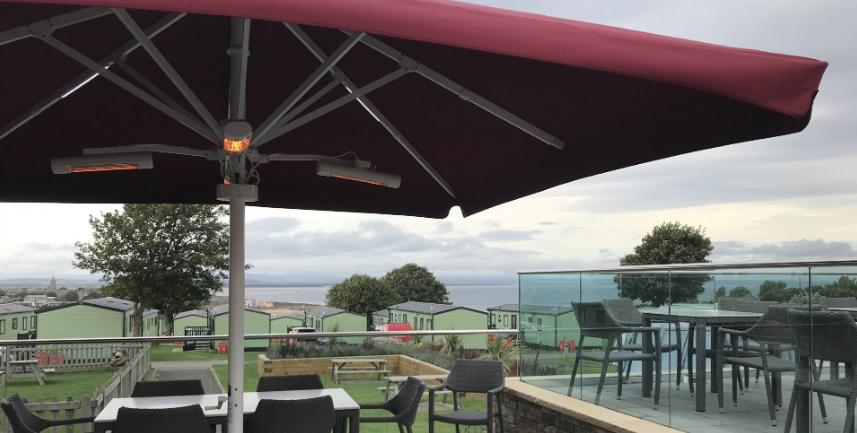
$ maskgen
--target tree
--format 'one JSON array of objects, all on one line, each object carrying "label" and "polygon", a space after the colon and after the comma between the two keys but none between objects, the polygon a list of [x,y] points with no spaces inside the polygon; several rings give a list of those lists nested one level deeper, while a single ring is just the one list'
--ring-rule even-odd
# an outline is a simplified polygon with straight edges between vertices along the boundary
[{"label": "tree", "polygon": [[427,268],[420,266],[410,263],[390,271],[385,276],[381,278],[381,282],[394,291],[402,301],[409,301],[435,303],[450,304],[448,297],[449,293],[445,285],[437,280],[434,276]]},{"label": "tree", "polygon": [[367,328],[372,324],[372,313],[386,308],[399,302],[398,296],[388,287],[369,275],[354,274],[342,282],[331,287],[326,294],[326,305],[367,316]]},{"label": "tree", "polygon": [[227,225],[222,219],[229,214],[225,207],[212,205],[142,204],[125,204],[122,210],[103,214],[101,219],[91,216],[89,222],[93,231],[93,241],[88,243],[77,242],[73,266],[102,274],[101,280],[108,283],[101,291],[106,295],[126,299],[136,303],[132,320],[135,336],[140,334],[143,310],[155,308],[164,313],[170,322],[176,313],[199,307],[223,286],[221,280],[227,277],[229,242]]},{"label": "tree", "polygon": [[726,290],[725,286],[721,286],[715,293],[714,298],[715,303],[721,298],[726,297]]},{"label": "tree", "polygon": [[[652,232],[644,236],[640,244],[634,248],[634,253],[628,254],[620,259],[620,266],[654,265],[699,263],[708,263],[707,257],[713,250],[712,242],[705,234],[703,227],[693,227],[675,222],[662,224],[653,228]],[[618,284],[619,296],[640,300],[645,303],[650,303],[656,307],[669,303],[690,302],[697,301],[697,297],[705,291],[704,285],[712,278],[706,274],[693,273],[679,274],[674,273],[669,275],[653,274],[617,275],[613,280]]]},{"label": "tree", "polygon": [[786,297],[785,290],[787,286],[787,283],[783,281],[779,281],[765,280],[760,286],[758,296],[761,301],[768,301],[785,302],[792,297],[790,296]]},{"label": "tree", "polygon": [[80,297],[78,293],[74,291],[69,291],[64,295],[64,300],[68,302],[76,302],[80,300]]},{"label": "tree", "polygon": [[853,297],[857,297],[857,278],[852,279],[847,276],[841,276],[838,280],[817,290],[818,294],[825,297],[830,298]]},{"label": "tree", "polygon": [[48,291],[44,294],[48,297],[52,297],[55,298],[57,297],[57,293],[52,291]]},{"label": "tree", "polygon": [[728,298],[749,298],[753,297],[749,289],[743,286],[737,286],[729,291]]}]

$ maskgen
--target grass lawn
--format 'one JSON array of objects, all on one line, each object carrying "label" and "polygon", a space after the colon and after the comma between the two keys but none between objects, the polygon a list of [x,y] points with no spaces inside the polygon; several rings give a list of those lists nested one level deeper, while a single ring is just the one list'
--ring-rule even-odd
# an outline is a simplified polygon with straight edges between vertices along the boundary
[{"label": "grass lawn", "polygon": [[[227,360],[228,354],[218,354],[205,351],[173,352],[173,349],[181,348],[181,345],[163,344],[152,346],[151,362],[170,361],[187,361],[210,360]],[[244,361],[255,361],[261,352],[244,352]]]},{"label": "grass lawn", "polygon": [[[106,369],[98,371],[50,373],[44,375],[46,386],[40,386],[33,376],[23,376],[10,379],[5,388],[4,396],[11,395],[16,393],[32,402],[42,398],[48,401],[56,397],[62,401],[71,395],[76,401],[85,395],[92,395],[95,389],[103,385],[114,375]],[[5,423],[5,416],[0,412],[0,431]],[[77,412],[74,416],[81,416]]]},{"label": "grass lawn", "polygon": [[[365,384],[332,384],[328,376],[322,376],[325,388],[344,388],[357,403],[383,403],[383,395],[377,388],[383,385],[382,381]],[[259,378],[256,364],[251,364],[245,365],[244,384],[245,391],[254,392]],[[385,433],[398,431],[394,424],[364,424],[360,426],[361,433]],[[414,433],[428,433],[428,417],[427,412],[419,412],[413,428]],[[486,403],[472,398],[464,398],[464,405],[466,409],[479,410],[486,410]],[[226,365],[215,365],[213,368],[221,383],[226,387],[228,373]],[[441,423],[435,423],[435,433],[454,433],[455,429],[453,425]],[[361,416],[389,416],[388,412],[376,410],[361,411]],[[422,400],[427,402],[427,396]],[[450,396],[449,402],[453,401]]]}]

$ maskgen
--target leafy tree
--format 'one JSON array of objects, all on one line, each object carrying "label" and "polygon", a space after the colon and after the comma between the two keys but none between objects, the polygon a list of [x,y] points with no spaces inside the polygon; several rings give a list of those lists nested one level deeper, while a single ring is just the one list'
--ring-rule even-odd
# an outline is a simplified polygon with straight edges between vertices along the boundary
[{"label": "leafy tree", "polygon": [[74,291],[69,291],[64,295],[64,300],[68,302],[76,302],[80,300],[80,297],[78,293]]},{"label": "leafy tree", "polygon": [[786,299],[784,292],[787,286],[787,283],[783,281],[779,281],[765,280],[760,286],[758,294],[759,299],[763,301],[768,301],[785,302],[792,297],[790,296]]},{"label": "leafy tree", "polygon": [[449,293],[445,285],[436,279],[434,275],[426,268],[412,263],[400,267],[389,271],[380,281],[395,292],[402,301],[409,301],[435,303],[450,304],[448,297]]},{"label": "leafy tree", "polygon": [[725,297],[726,295],[726,290],[725,286],[721,286],[715,293],[714,298],[715,303],[721,298]]},{"label": "leafy tree", "polygon": [[749,298],[753,296],[749,289],[743,286],[737,286],[729,291],[728,298]]},{"label": "leafy tree", "polygon": [[[708,263],[707,258],[713,250],[712,242],[705,234],[703,227],[693,227],[675,222],[662,224],[653,228],[652,232],[644,236],[640,244],[634,248],[634,253],[628,254],[620,259],[621,266]],[[687,273],[683,274],[660,275],[656,274],[618,275],[613,280],[618,284],[619,295],[651,304],[656,307],[669,303],[690,302],[697,301],[697,297],[705,291],[705,283],[712,280],[708,274]]]},{"label": "leafy tree", "polygon": [[52,291],[49,291],[44,294],[48,297],[52,297],[56,298],[57,297],[57,293]]},{"label": "leafy tree", "polygon": [[841,276],[838,280],[830,284],[828,284],[814,292],[824,297],[831,298],[853,297],[857,297],[857,278],[850,278],[847,276]]},{"label": "leafy tree", "polygon": [[90,291],[90,292],[86,294],[83,298],[84,300],[93,299],[97,299],[102,297],[102,294],[98,291]]},{"label": "leafy tree", "polygon": [[343,281],[331,287],[326,294],[326,305],[364,315],[367,319],[367,328],[372,324],[372,313],[386,308],[399,302],[398,294],[375,278],[368,275],[355,274]]},{"label": "leafy tree", "polygon": [[199,307],[223,286],[221,280],[227,277],[229,242],[227,225],[222,219],[229,214],[225,207],[212,205],[140,204],[125,204],[122,210],[103,214],[101,219],[91,216],[89,222],[93,231],[93,241],[88,243],[78,242],[73,266],[102,274],[101,280],[108,283],[101,291],[107,295],[129,300],[135,303],[133,318],[134,335],[140,335],[143,310],[154,308],[164,313],[170,322],[177,313]]}]

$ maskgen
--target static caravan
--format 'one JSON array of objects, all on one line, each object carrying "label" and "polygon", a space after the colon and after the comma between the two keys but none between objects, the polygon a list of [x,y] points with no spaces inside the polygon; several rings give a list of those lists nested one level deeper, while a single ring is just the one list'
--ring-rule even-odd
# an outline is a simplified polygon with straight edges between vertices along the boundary
[{"label": "static caravan", "polygon": [[278,334],[283,334],[288,333],[289,329],[295,327],[300,327],[304,326],[305,315],[303,313],[293,312],[290,312],[282,314],[271,317],[271,333]]},{"label": "static caravan", "polygon": [[35,331],[37,326],[37,317],[33,308],[16,304],[0,304],[0,340],[17,340],[19,334],[29,333]]},{"label": "static caravan", "polygon": [[[563,341],[566,345],[571,340],[578,342],[580,337],[579,327],[571,307],[525,305],[520,309],[520,324],[524,342],[530,345],[535,346],[541,343],[543,348],[558,349],[559,342]],[[586,339],[587,347],[591,344],[600,344],[601,339]]]},{"label": "static caravan", "polygon": [[[245,307],[244,318],[244,330],[245,334],[269,334],[271,329],[271,315],[265,312]],[[229,305],[220,305],[209,309],[210,326],[213,335],[228,335],[229,309]],[[256,340],[245,340],[245,349],[266,349],[269,345],[269,340],[265,339],[258,339]]]},{"label": "static caravan", "polygon": [[[130,301],[111,297],[86,300],[38,313],[37,339],[75,338],[124,337],[133,335],[132,318],[134,303]],[[159,326],[157,309],[143,311],[142,336],[157,336]]]},{"label": "static caravan", "polygon": [[488,308],[489,322],[489,327],[492,329],[503,330],[514,329],[518,329],[519,319],[519,304],[505,304]]},{"label": "static caravan", "polygon": [[205,310],[189,310],[177,314],[174,319],[173,326],[173,336],[184,336],[187,327],[200,327],[209,328],[209,321],[208,312]]},{"label": "static caravan", "polygon": [[390,313],[388,309],[377,311],[372,314],[372,326],[376,326],[384,324],[389,323],[389,315]]},{"label": "static caravan", "polygon": [[[367,321],[366,316],[331,307],[322,306],[307,311],[306,314],[305,326],[314,328],[319,332],[333,332],[338,327],[338,332],[365,332],[367,329]],[[363,341],[364,337],[349,337],[344,339],[348,344],[358,344]]]},{"label": "static caravan", "polygon": [[[390,322],[400,322],[411,323],[413,330],[455,330],[486,329],[488,317],[486,312],[473,309],[467,307],[444,304],[437,304],[411,301],[389,307],[390,315]],[[486,349],[487,335],[468,335],[462,337],[464,348]],[[428,338],[432,341],[440,341],[443,335],[435,335]]]}]

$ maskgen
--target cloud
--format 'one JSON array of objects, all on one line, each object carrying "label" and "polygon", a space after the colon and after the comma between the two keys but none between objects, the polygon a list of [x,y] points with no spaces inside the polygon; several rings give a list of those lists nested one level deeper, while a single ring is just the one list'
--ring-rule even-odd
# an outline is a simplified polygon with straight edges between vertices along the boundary
[{"label": "cloud", "polygon": [[557,223],[550,221],[542,221],[538,223],[539,225],[548,226],[556,226],[557,224]]},{"label": "cloud", "polygon": [[760,244],[749,244],[739,241],[713,242],[714,248],[711,258],[715,261],[774,261],[847,259],[857,257],[857,251],[852,244],[846,242],[802,239],[802,240]]},{"label": "cloud", "polygon": [[439,234],[443,234],[453,232],[455,228],[453,224],[452,223],[447,221],[442,223],[437,227],[437,231]]},{"label": "cloud", "polygon": [[542,232],[538,230],[529,230],[525,231],[521,230],[490,230],[482,233],[478,235],[479,239],[489,242],[509,242],[533,240],[534,236],[541,234]]}]

